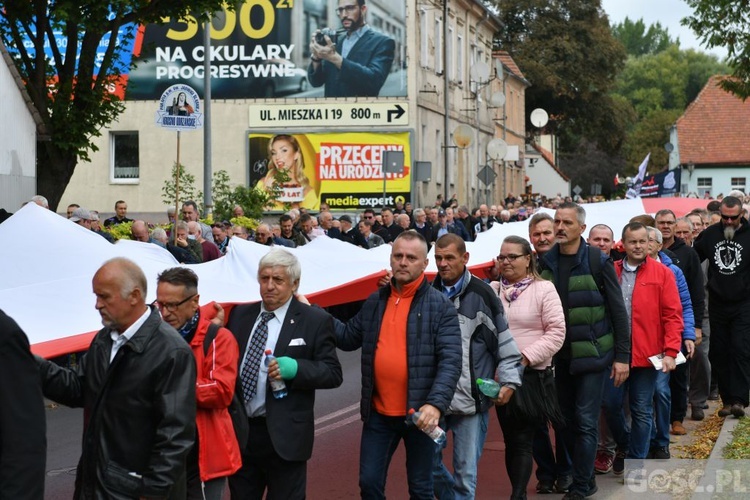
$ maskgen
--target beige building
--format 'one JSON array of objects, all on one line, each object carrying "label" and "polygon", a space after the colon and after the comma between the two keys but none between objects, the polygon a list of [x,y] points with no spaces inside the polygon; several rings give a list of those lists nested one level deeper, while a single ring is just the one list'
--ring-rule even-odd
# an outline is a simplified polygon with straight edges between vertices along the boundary
[{"label": "beige building", "polygon": [[[507,53],[492,54],[492,40],[501,23],[477,0],[448,0],[445,7],[408,0],[405,5],[397,0],[367,0],[367,24],[396,40],[394,61],[379,97],[322,98],[322,88],[312,88],[304,82],[297,82],[292,92],[282,95],[280,89],[265,90],[259,98],[222,97],[220,87],[212,83],[211,119],[212,171],[226,170],[233,184],[255,185],[258,167],[268,167],[267,161],[259,162],[250,137],[254,134],[327,134],[333,137],[352,132],[401,135],[411,176],[404,193],[417,206],[432,203],[438,193],[458,195],[459,201],[473,207],[488,200],[500,201],[508,191],[517,194],[523,191],[525,122],[524,91],[528,83]],[[130,212],[154,214],[154,222],[165,218],[161,190],[177,157],[177,133],[155,124],[159,100],[126,100],[126,109],[95,142],[99,150],[91,153],[91,163],[80,163],[59,206],[75,203],[107,213],[113,210],[116,199],[127,200]],[[339,4],[332,0],[295,2],[291,17],[296,27],[300,19],[304,29],[291,36],[289,44],[296,47],[286,63],[299,75],[309,61],[308,41],[317,27],[339,23],[331,7],[323,8],[325,3]],[[204,138],[202,130],[181,132],[179,160],[196,179],[196,188],[203,188]],[[504,140],[509,146],[503,161],[489,158],[486,146],[495,138]],[[476,176],[487,165],[497,177],[487,186]],[[416,162],[429,173],[429,180],[417,180]],[[322,115],[300,118],[299,110],[320,111]],[[181,81],[158,82],[163,88]],[[341,190],[356,192],[360,184]],[[343,111],[344,120],[330,119]],[[497,95],[501,91],[506,99],[500,104]],[[394,113],[401,107],[403,115]]]}]

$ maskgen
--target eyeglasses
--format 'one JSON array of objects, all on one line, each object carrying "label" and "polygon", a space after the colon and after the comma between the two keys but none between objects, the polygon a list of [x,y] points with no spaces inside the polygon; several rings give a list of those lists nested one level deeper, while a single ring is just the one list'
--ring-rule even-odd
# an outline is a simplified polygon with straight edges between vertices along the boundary
[{"label": "eyeglasses", "polygon": [[661,221],[656,221],[656,224],[659,225],[667,225],[672,226],[670,225],[675,225],[676,222],[675,221],[671,221],[663,220]]},{"label": "eyeglasses", "polygon": [[735,215],[729,215],[721,214],[721,219],[726,221],[730,221],[739,219],[741,216],[741,214]]},{"label": "eyeglasses", "polygon": [[340,16],[344,11],[348,14],[353,12],[357,9],[357,5],[351,4],[353,5],[347,5],[343,7],[340,7],[336,9],[336,13]]},{"label": "eyeglasses", "polygon": [[184,304],[193,298],[197,296],[197,294],[194,294],[177,303],[162,303],[157,300],[152,303],[160,310],[166,310],[169,312],[173,312],[180,306]]},{"label": "eyeglasses", "polygon": [[502,262],[507,260],[509,262],[513,262],[517,259],[524,256],[524,255],[511,254],[505,255],[501,254],[497,256],[497,260],[498,262]]}]

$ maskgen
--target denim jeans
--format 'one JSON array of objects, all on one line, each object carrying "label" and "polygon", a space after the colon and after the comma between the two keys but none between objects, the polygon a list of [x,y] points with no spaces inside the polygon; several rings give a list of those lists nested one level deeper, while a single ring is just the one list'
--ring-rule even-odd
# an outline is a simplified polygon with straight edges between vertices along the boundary
[{"label": "denim jeans", "polygon": [[[652,367],[645,368],[631,368],[627,381],[619,387],[615,387],[612,381],[608,381],[609,389],[605,403],[607,411],[607,421],[618,445],[618,450],[627,451],[627,457],[631,459],[644,459],[648,454],[653,423],[653,404],[658,372]],[[631,429],[626,425],[623,409],[626,389],[629,393],[629,402],[631,417]]]},{"label": "denim jeans", "polygon": [[655,425],[651,434],[651,447],[668,447],[670,442],[669,435],[670,425],[671,401],[670,374],[659,371],[657,374],[654,402],[655,414]]},{"label": "denim jeans", "polygon": [[597,448],[598,436],[598,420],[602,401],[603,385],[608,374],[604,370],[599,372],[571,375],[569,371],[570,367],[570,361],[564,359],[556,360],[555,379],[559,403],[567,425],[566,429],[557,435],[562,435],[566,442],[566,446],[571,455],[572,462],[573,482],[570,488],[570,492],[585,495],[589,492],[594,481],[594,462]]},{"label": "denim jeans", "polygon": [[488,426],[488,411],[470,415],[449,415],[445,416],[446,432],[452,431],[453,447],[453,467],[454,471],[452,475],[444,464],[442,458],[442,448],[438,446],[435,454],[433,468],[433,476],[435,495],[439,500],[454,499],[474,499],[477,477],[477,466],[482,453]]},{"label": "denim jeans", "polygon": [[411,499],[433,500],[434,496],[433,487],[432,468],[437,445],[432,439],[413,425],[406,425],[405,417],[393,417],[381,415],[373,409],[368,420],[363,425],[360,454],[360,483],[361,499],[385,499],[385,487],[388,469],[392,457],[399,443],[403,439],[406,451],[406,463],[409,494]]}]

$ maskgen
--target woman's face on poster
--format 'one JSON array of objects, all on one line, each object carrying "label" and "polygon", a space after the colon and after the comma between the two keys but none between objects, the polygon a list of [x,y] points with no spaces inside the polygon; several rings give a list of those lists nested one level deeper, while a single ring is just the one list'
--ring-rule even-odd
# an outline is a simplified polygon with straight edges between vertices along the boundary
[{"label": "woman's face on poster", "polygon": [[284,139],[278,139],[271,145],[271,159],[278,170],[289,171],[294,168],[299,153],[295,151],[293,145],[288,141]]}]

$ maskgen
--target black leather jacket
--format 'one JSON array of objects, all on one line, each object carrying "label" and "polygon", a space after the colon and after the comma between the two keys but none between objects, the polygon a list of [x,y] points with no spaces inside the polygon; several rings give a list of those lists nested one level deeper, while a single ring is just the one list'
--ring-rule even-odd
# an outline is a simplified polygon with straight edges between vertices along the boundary
[{"label": "black leather jacket", "polygon": [[39,358],[44,396],[71,407],[84,407],[84,431],[81,456],[77,471],[75,499],[129,499],[141,497],[170,499],[185,498],[185,459],[194,442],[196,413],[195,392],[196,375],[195,362],[189,346],[172,327],[162,321],[158,312],[153,307],[147,320],[128,342],[121,347],[110,365],[112,342],[109,328],[102,329],[95,336],[86,355],[82,357],[77,371],[66,369]]}]

